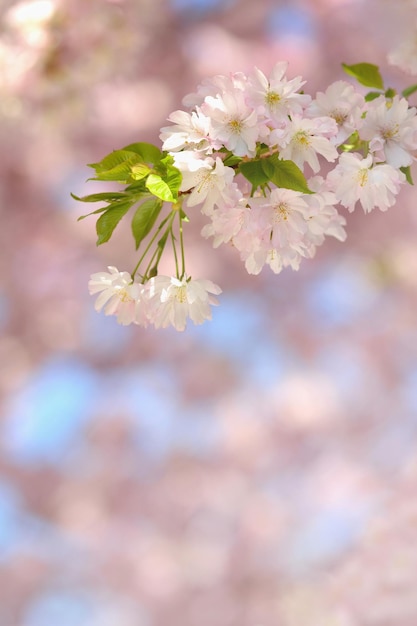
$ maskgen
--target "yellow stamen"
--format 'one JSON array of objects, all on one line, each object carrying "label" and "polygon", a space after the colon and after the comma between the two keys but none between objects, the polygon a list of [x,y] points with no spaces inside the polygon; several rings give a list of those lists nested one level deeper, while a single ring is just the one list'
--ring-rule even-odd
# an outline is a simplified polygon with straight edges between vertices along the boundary
[{"label": "yellow stamen", "polygon": [[335,111],[331,113],[331,117],[335,120],[338,125],[342,125],[346,120],[348,116],[347,115],[347,114],[341,111],[337,110],[335,110]]},{"label": "yellow stamen", "polygon": [[175,290],[175,298],[179,303],[183,304],[187,302],[187,292],[186,285],[182,285]]},{"label": "yellow stamen", "polygon": [[309,134],[305,131],[299,130],[294,136],[293,141],[305,147],[306,147],[310,146],[311,142]]},{"label": "yellow stamen", "polygon": [[382,138],[386,140],[394,138],[398,133],[399,131],[399,126],[398,124],[394,124],[393,126],[386,128],[382,129],[381,134]]},{"label": "yellow stamen", "polygon": [[268,91],[265,96],[265,101],[267,105],[271,108],[275,107],[281,100],[281,96],[277,93],[272,91]]},{"label": "yellow stamen", "polygon": [[363,187],[367,184],[369,174],[368,169],[364,168],[358,171],[357,178],[360,186]]},{"label": "yellow stamen", "polygon": [[285,203],[281,203],[281,204],[275,207],[273,219],[274,223],[278,223],[282,221],[286,221],[288,219],[289,211],[288,207]]},{"label": "yellow stamen", "polygon": [[133,299],[129,294],[126,289],[121,289],[118,294],[119,295],[119,299],[124,303],[133,301]]},{"label": "yellow stamen", "polygon": [[235,120],[231,120],[228,124],[233,133],[238,134],[242,131],[243,126],[242,121],[238,119],[233,119]]}]

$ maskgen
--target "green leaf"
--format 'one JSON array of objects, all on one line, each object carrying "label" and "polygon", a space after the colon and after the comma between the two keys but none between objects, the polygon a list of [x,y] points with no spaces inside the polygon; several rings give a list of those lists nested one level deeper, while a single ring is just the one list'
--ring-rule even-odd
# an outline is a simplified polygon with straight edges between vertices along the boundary
[{"label": "green leaf", "polygon": [[242,158],[237,156],[230,152],[226,157],[223,162],[225,166],[232,167],[242,162]]},{"label": "green leaf", "polygon": [[410,166],[403,166],[399,168],[399,169],[405,174],[407,182],[411,185],[414,185],[413,178],[412,180],[411,170]]},{"label": "green leaf", "polygon": [[147,179],[146,184],[147,189],[155,196],[163,201],[172,202],[176,201],[169,186],[162,178],[162,177],[156,174],[150,174]]},{"label": "green leaf", "polygon": [[151,169],[149,166],[144,163],[140,163],[133,165],[131,169],[131,176],[133,179],[138,181],[143,179],[144,178],[150,173]]},{"label": "green leaf", "polygon": [[115,181],[121,183],[127,183],[131,181],[132,177],[132,168],[136,163],[134,159],[130,159],[120,164],[109,170],[101,172],[98,172],[96,176],[89,180],[108,181]]},{"label": "green leaf", "polygon": [[381,96],[381,92],[376,92],[372,91],[365,95],[365,101],[368,102],[372,101]]},{"label": "green leaf", "polygon": [[136,198],[132,198],[125,201],[115,203],[109,206],[102,216],[97,220],[96,227],[98,238],[96,244],[99,245],[108,241],[117,225],[135,202]]},{"label": "green leaf", "polygon": [[108,210],[108,206],[104,206],[96,210],[84,215],[78,217],[77,220],[78,221],[95,214],[101,213]]},{"label": "green leaf", "polygon": [[182,173],[173,165],[174,161],[173,156],[166,154],[164,158],[159,162],[155,168],[155,172],[152,172],[148,177],[146,183],[147,189],[157,197],[168,202],[176,202],[178,198],[178,193],[182,180]]},{"label": "green leaf", "polygon": [[142,203],[137,209],[133,217],[131,227],[132,225],[132,231],[136,244],[136,249],[138,249],[141,242],[151,230],[161,210],[163,203],[161,199],[149,199]]},{"label": "green leaf", "polygon": [[145,142],[140,142],[131,144],[122,149],[125,151],[134,152],[140,156],[142,162],[147,163],[157,164],[161,159],[163,155],[160,149],[153,145]]},{"label": "green leaf", "polygon": [[132,183],[125,187],[125,192],[130,195],[130,194],[141,195],[147,191],[146,188],[146,183],[145,179],[141,179],[140,181]]},{"label": "green leaf", "polygon": [[109,154],[104,157],[100,162],[87,165],[96,170],[97,173],[103,173],[111,170],[122,164],[130,161],[136,163],[142,161],[134,151],[122,150],[115,150]]},{"label": "green leaf", "polygon": [[276,154],[261,160],[264,173],[270,181],[274,183],[277,187],[290,189],[308,194],[314,193],[308,188],[307,182],[303,173],[297,165],[292,160],[281,160]]},{"label": "green leaf", "polygon": [[167,184],[171,191],[175,201],[178,199],[178,194],[179,190],[182,180],[182,173],[176,167],[172,165],[168,165],[166,174],[163,178]]},{"label": "green leaf", "polygon": [[96,202],[100,201],[111,202],[121,200],[127,197],[127,194],[123,192],[100,192],[102,193],[91,194],[83,197],[79,197],[72,193],[70,194],[75,200],[83,202]]},{"label": "green leaf", "polygon": [[415,84],[406,88],[402,91],[402,96],[406,98],[408,97],[417,91],[417,84]]},{"label": "green leaf", "polygon": [[270,178],[263,168],[263,159],[257,159],[259,160],[254,160],[240,163],[239,170],[252,185],[255,189],[269,182]]},{"label": "green leaf", "polygon": [[354,77],[362,85],[373,88],[383,90],[384,88],[384,84],[378,66],[370,63],[363,63],[348,65],[342,62],[342,67],[346,73]]}]

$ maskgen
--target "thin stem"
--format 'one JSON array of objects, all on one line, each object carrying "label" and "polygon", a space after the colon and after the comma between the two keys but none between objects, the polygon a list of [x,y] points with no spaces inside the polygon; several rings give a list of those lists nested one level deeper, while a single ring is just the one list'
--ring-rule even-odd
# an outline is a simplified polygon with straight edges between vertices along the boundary
[{"label": "thin stem", "polygon": [[176,277],[179,279],[181,279],[179,272],[178,258],[176,246],[175,241],[175,237],[172,230],[171,231],[171,238],[173,249],[174,258],[175,262],[176,272]]},{"label": "thin stem", "polygon": [[[178,211],[179,215],[179,231],[180,235],[181,257],[181,275],[180,280],[182,280],[185,274],[185,252],[184,248],[183,231],[183,222],[182,211],[180,210]],[[178,268],[177,271],[178,273]]]},{"label": "thin stem", "polygon": [[[165,247],[167,237],[169,232],[173,233],[172,232],[172,226],[173,220],[175,216],[175,211],[172,211],[169,215],[164,222],[168,221],[169,219],[169,223],[164,233],[161,238],[158,242],[157,246],[152,255],[149,261],[142,279],[143,284],[149,278],[148,274],[152,269],[153,271],[152,275],[156,275],[159,262],[161,258],[163,251]],[[163,245],[159,245],[161,241],[165,239]],[[155,259],[156,259],[154,266],[153,264]]]},{"label": "thin stem", "polygon": [[155,232],[144,251],[133,271],[131,275],[133,280],[138,269],[143,260],[153,244],[159,233],[162,229],[168,220],[171,216],[171,214],[170,214],[163,220],[162,221]]}]

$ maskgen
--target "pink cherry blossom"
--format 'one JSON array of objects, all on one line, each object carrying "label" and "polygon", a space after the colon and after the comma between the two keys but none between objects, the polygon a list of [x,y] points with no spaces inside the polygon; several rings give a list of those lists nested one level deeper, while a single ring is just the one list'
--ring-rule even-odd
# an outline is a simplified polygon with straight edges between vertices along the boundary
[{"label": "pink cherry blossom", "polygon": [[370,141],[369,147],[377,159],[386,162],[396,168],[411,165],[415,158],[413,154],[417,149],[417,111],[415,107],[409,107],[407,100],[396,95],[390,103],[382,96],[368,104],[368,109],[360,135],[363,139]]},{"label": "pink cherry blossom", "polygon": [[337,135],[338,129],[335,120],[329,117],[322,117],[310,119],[295,115],[284,130],[273,130],[269,139],[272,144],[276,143],[280,148],[280,158],[292,160],[298,167],[303,168],[305,162],[310,166],[314,173],[317,173],[320,169],[318,154],[322,155],[327,161],[331,162],[335,161],[338,156],[338,151],[329,139]]},{"label": "pink cherry blossom", "polygon": [[355,153],[345,153],[340,156],[338,166],[327,176],[327,181],[331,190],[335,192],[336,200],[352,212],[359,200],[366,214],[375,208],[385,211],[395,203],[396,196],[400,189],[401,184],[405,182],[405,177],[402,172],[387,164],[380,164],[374,165],[371,153],[365,159]]},{"label": "pink cherry blossom", "polygon": [[261,70],[255,68],[249,79],[249,84],[247,89],[248,101],[258,108],[258,112],[271,120],[275,125],[288,120],[288,115],[301,114],[303,110],[309,103],[311,99],[311,95],[299,93],[300,88],[306,83],[300,76],[288,81],[285,77],[285,73],[288,67],[288,62],[279,62],[274,67],[268,79]]},{"label": "pink cherry blossom", "polygon": [[328,116],[332,118],[336,121],[338,128],[337,134],[332,138],[332,142],[336,145],[340,145],[356,130],[361,127],[361,119],[365,104],[364,97],[351,85],[344,81],[337,81],[328,86],[325,92],[318,92],[315,98],[305,112],[308,117]]},{"label": "pink cherry blossom", "polygon": [[174,111],[168,118],[169,121],[174,122],[172,126],[161,127],[160,138],[162,142],[162,149],[168,151],[177,151],[186,148],[191,148],[201,150],[211,151],[209,139],[210,127],[210,119],[206,116],[198,108],[190,113],[180,110]]},{"label": "pink cherry blossom", "polygon": [[202,110],[211,120],[212,129],[210,133],[211,139],[217,143],[217,150],[224,146],[238,156],[247,156],[251,157],[255,156],[256,150],[256,143],[260,135],[261,131],[259,127],[257,112],[246,104],[243,92],[239,90],[235,90],[220,94],[215,97],[211,96],[207,96],[202,106]]}]

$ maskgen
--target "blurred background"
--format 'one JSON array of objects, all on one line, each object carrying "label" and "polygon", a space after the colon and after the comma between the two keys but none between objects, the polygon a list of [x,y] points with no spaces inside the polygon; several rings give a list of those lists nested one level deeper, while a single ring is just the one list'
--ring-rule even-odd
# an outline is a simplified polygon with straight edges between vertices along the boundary
[{"label": "blurred background", "polygon": [[277,277],[266,269],[257,277],[248,277],[237,255],[227,248],[215,251],[198,235],[204,220],[194,215],[186,233],[191,274],[220,283],[224,292],[210,322],[182,333],[118,326],[115,320],[96,313],[86,288],[90,274],[111,265],[131,270],[136,261],[128,226],[122,226],[113,241],[96,249],[94,220],[75,221],[87,208],[69,197],[104,190],[103,184],[85,181],[92,174],[85,164],[98,161],[108,152],[135,141],[158,142],[159,128],[204,77],[231,71],[249,71],[255,64],[267,74],[278,59],[290,61],[288,77],[303,76],[310,94],[343,77],[340,63],[380,63],[386,84],[401,90],[414,79],[387,65],[386,55],[413,22],[413,2],[374,0],[0,0],[0,362],[0,625],[7,626],[413,626],[417,624],[417,239],[416,190],[408,185],[388,213],[349,214],[347,243],[328,241],[297,273],[287,269]]}]

